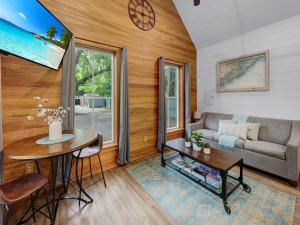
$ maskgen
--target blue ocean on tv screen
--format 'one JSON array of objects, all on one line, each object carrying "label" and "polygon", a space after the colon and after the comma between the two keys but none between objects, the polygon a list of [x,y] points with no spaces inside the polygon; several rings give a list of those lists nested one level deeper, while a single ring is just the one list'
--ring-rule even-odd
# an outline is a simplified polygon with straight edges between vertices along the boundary
[{"label": "blue ocean on tv screen", "polygon": [[36,0],[22,0],[14,1],[0,0],[0,49],[4,51],[43,65],[54,69],[58,69],[72,35],[69,31]]},{"label": "blue ocean on tv screen", "polygon": [[40,40],[34,37],[34,35],[11,24],[1,19],[0,20],[0,49],[5,51],[33,61],[46,66],[53,68],[57,68],[63,55],[63,51],[57,52],[54,45],[46,41]]}]

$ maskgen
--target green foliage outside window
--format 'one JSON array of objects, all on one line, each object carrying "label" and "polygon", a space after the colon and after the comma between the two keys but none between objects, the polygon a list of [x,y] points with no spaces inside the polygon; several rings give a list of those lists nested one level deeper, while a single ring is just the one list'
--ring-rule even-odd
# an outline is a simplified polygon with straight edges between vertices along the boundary
[{"label": "green foliage outside window", "polygon": [[165,90],[167,94],[168,97],[176,97],[177,95],[177,72],[178,68],[173,66],[166,66],[165,69]]},{"label": "green foliage outside window", "polygon": [[112,56],[108,54],[93,50],[78,48],[76,51],[76,95],[78,96],[88,94],[92,94],[95,96],[108,97],[112,97]]}]

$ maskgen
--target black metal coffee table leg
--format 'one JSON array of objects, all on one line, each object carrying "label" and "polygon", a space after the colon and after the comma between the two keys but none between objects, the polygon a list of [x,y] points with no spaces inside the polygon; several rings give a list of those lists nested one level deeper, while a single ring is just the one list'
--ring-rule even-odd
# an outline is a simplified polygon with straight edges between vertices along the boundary
[{"label": "black metal coffee table leg", "polygon": [[251,191],[251,190],[250,186],[244,183],[243,176],[243,158],[240,162],[240,175],[239,179],[240,183],[243,187],[243,190],[248,193],[252,192]]},{"label": "black metal coffee table leg", "polygon": [[226,171],[221,171],[220,173],[222,180],[222,190],[221,197],[223,201],[224,208],[227,214],[231,214],[231,209],[229,203],[227,201],[228,197],[227,190],[227,178],[228,172]]},{"label": "black metal coffee table leg", "polygon": [[164,146],[165,148],[164,144],[162,144],[161,155],[161,166],[164,167],[166,166],[166,163],[164,159],[164,153],[163,155],[164,150]]}]

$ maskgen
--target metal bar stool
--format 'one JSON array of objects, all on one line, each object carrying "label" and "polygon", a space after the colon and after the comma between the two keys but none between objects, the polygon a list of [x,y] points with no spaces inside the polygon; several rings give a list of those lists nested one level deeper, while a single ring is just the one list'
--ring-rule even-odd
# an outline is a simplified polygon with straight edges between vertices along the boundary
[{"label": "metal bar stool", "polygon": [[[88,159],[89,161],[90,174],[91,178],[93,177],[93,173],[92,169],[91,160],[92,157],[97,156],[98,158],[99,163],[101,171],[102,176],[100,179],[93,183],[94,184],[102,180],[104,181],[104,185],[106,189],[106,183],[104,174],[102,166],[100,154],[103,148],[103,139],[102,134],[98,134],[98,138],[97,142],[92,143],[91,145],[82,149],[81,152],[79,151],[74,152],[72,156],[76,159],[81,160],[80,177],[80,184],[82,187],[83,168],[83,163],[84,159]],[[79,197],[81,197],[81,188],[79,191]],[[76,173],[78,170],[78,163],[76,166]],[[79,202],[79,207],[80,205],[80,200]]]},{"label": "metal bar stool", "polygon": [[[11,206],[27,198],[30,198],[30,206],[22,217],[17,224],[21,224],[26,223],[32,216],[34,223],[36,218],[35,216],[36,212],[40,212],[48,218],[50,219],[50,212],[49,203],[45,187],[49,180],[43,176],[39,174],[33,174],[24,176],[13,181],[0,185],[0,204],[4,205],[5,209],[2,225],[6,225],[8,221],[8,217],[10,210]],[[43,189],[47,205],[49,216],[44,213],[35,207],[34,204],[37,197],[40,189]],[[25,219],[24,218],[28,213],[31,208],[32,214],[29,218]],[[36,193],[35,195],[34,197],[34,193]],[[52,222],[51,220],[51,224],[53,224]]]}]

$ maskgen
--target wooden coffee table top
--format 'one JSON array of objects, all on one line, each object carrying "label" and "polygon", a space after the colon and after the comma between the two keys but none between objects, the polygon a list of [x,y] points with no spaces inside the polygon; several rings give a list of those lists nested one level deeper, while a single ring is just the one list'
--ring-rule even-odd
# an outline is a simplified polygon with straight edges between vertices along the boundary
[{"label": "wooden coffee table top", "polygon": [[191,148],[186,148],[185,145],[185,140],[182,138],[178,139],[177,139],[169,141],[168,140],[164,147],[170,148],[196,161],[218,170],[227,171],[230,169],[239,162],[239,161],[243,159],[237,155],[237,154],[216,149],[212,148],[211,147],[211,151],[210,155],[207,155],[202,152],[204,151],[195,151]]}]

